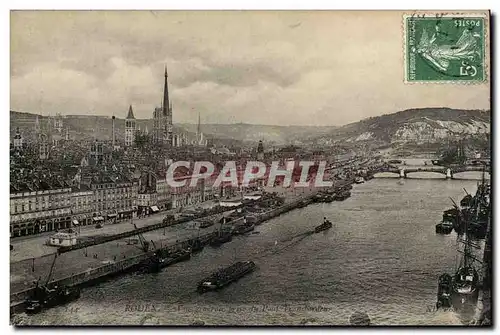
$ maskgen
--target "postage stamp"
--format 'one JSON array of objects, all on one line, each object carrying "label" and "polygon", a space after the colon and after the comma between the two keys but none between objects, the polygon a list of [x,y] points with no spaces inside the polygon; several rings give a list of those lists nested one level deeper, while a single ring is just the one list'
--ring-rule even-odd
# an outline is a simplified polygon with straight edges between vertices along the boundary
[{"label": "postage stamp", "polygon": [[487,67],[486,46],[488,42],[488,15],[484,13],[469,14],[465,13],[435,13],[419,12],[411,14],[404,15],[405,69],[405,82],[456,83],[480,83],[487,80]]}]

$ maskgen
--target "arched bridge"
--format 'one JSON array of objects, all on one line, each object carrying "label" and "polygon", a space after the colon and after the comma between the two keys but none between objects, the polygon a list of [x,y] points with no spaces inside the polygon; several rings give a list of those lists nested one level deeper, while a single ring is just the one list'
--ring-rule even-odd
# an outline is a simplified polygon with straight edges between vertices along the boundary
[{"label": "arched bridge", "polygon": [[394,173],[400,176],[400,178],[406,178],[410,173],[421,172],[431,172],[443,174],[448,179],[453,179],[455,174],[463,172],[467,172],[471,171],[480,172],[484,171],[490,173],[490,166],[483,167],[484,166],[452,166],[448,167],[440,166],[424,166],[420,167],[414,166],[401,166],[387,165],[379,168],[375,173],[380,173],[385,172]]}]

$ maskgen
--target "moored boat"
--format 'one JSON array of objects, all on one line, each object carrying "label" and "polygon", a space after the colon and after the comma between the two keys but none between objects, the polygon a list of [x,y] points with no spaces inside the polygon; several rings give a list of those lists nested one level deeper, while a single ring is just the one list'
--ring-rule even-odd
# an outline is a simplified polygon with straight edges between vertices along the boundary
[{"label": "moored boat", "polygon": [[460,201],[460,206],[463,207],[468,207],[472,205],[473,200],[474,200],[472,195],[468,194]]},{"label": "moored boat", "polygon": [[338,201],[342,201],[350,197],[351,195],[350,191],[344,190],[346,191],[339,192],[341,193],[336,194],[334,200]]},{"label": "moored boat", "polygon": [[180,250],[170,253],[165,254],[159,250],[151,255],[151,256],[138,264],[138,271],[141,273],[157,273],[162,269],[170,265],[180,262],[185,261],[190,259],[191,255],[191,249],[186,249],[184,250]]},{"label": "moored boat", "polygon": [[451,222],[447,221],[443,221],[435,225],[435,230],[437,234],[445,234],[447,235],[451,233],[453,229],[453,225]]},{"label": "moored boat", "polygon": [[65,286],[61,287],[57,287],[57,286],[52,289],[50,289],[45,286],[37,286],[32,294],[26,301],[26,314],[33,314],[38,313],[45,309],[65,304],[78,299],[80,296],[80,290],[75,287],[69,287]]},{"label": "moored boat", "polygon": [[359,176],[360,177],[356,177],[354,181],[356,184],[361,184],[365,182],[365,179],[363,177]]},{"label": "moored boat", "polygon": [[217,233],[210,241],[210,246],[212,246],[216,247],[228,242],[230,242],[232,239],[232,234],[229,232],[220,232],[222,233]]},{"label": "moored boat", "polygon": [[232,240],[232,233],[230,229],[224,229],[224,225],[227,221],[228,222],[226,217],[222,217],[220,221],[220,226],[218,230],[210,240],[209,244],[214,247],[217,247]]},{"label": "moored boat", "polygon": [[246,224],[237,227],[233,230],[233,234],[236,235],[240,235],[253,231],[255,227],[254,226],[253,224]]},{"label": "moored boat", "polygon": [[448,308],[452,307],[451,295],[452,291],[452,277],[448,274],[444,273],[446,274],[443,274],[439,277],[437,298],[436,309],[443,308]]},{"label": "moored boat", "polygon": [[202,228],[206,228],[214,225],[216,223],[212,220],[203,220],[202,222],[201,220],[199,227]]},{"label": "moored boat", "polygon": [[[454,309],[463,313],[473,313],[478,299],[480,277],[475,264],[478,261],[474,253],[474,249],[481,249],[472,239],[472,233],[470,228],[473,226],[479,204],[472,200],[472,206],[465,210],[459,211],[459,220],[463,225],[463,239],[459,239],[459,243],[463,243],[463,248],[457,251],[462,254],[459,265],[453,277],[452,288],[452,303]],[[457,209],[459,207],[455,205]]]},{"label": "moored boat", "polygon": [[195,240],[194,240],[191,246],[191,252],[194,253],[200,252],[204,249],[205,245],[198,239],[197,239]]},{"label": "moored boat", "polygon": [[57,286],[49,287],[49,285],[57,258],[57,254],[55,254],[50,270],[44,285],[40,285],[40,279],[36,282],[36,286],[30,294],[25,302],[26,310],[25,308],[26,313],[31,314],[38,313],[44,309],[53,307],[73,301],[80,297],[80,292],[79,288],[71,286]]}]

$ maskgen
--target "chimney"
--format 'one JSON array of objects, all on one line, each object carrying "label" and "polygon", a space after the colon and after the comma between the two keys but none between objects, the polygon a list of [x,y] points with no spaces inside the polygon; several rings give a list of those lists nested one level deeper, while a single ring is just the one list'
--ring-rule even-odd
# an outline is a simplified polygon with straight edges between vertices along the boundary
[{"label": "chimney", "polygon": [[113,114],[112,119],[112,145],[113,149],[112,150],[116,149],[115,148],[115,117]]}]

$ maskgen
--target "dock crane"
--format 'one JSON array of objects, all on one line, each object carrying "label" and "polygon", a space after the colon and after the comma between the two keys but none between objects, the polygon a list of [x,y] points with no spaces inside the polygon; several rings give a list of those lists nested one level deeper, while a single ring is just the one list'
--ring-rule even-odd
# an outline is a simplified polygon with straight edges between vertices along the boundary
[{"label": "dock crane", "polygon": [[54,257],[54,259],[51,265],[51,267],[48,275],[47,278],[45,285],[46,288],[50,281],[50,280],[52,277],[53,271],[57,257],[57,254],[55,254]]},{"label": "dock crane", "polygon": [[[141,233],[140,232],[137,236],[141,245],[141,249],[146,253],[149,251],[150,247],[150,242],[147,241]],[[153,241],[151,241],[154,249],[156,249]],[[134,222],[134,227],[136,230],[138,229],[135,223]]]}]

